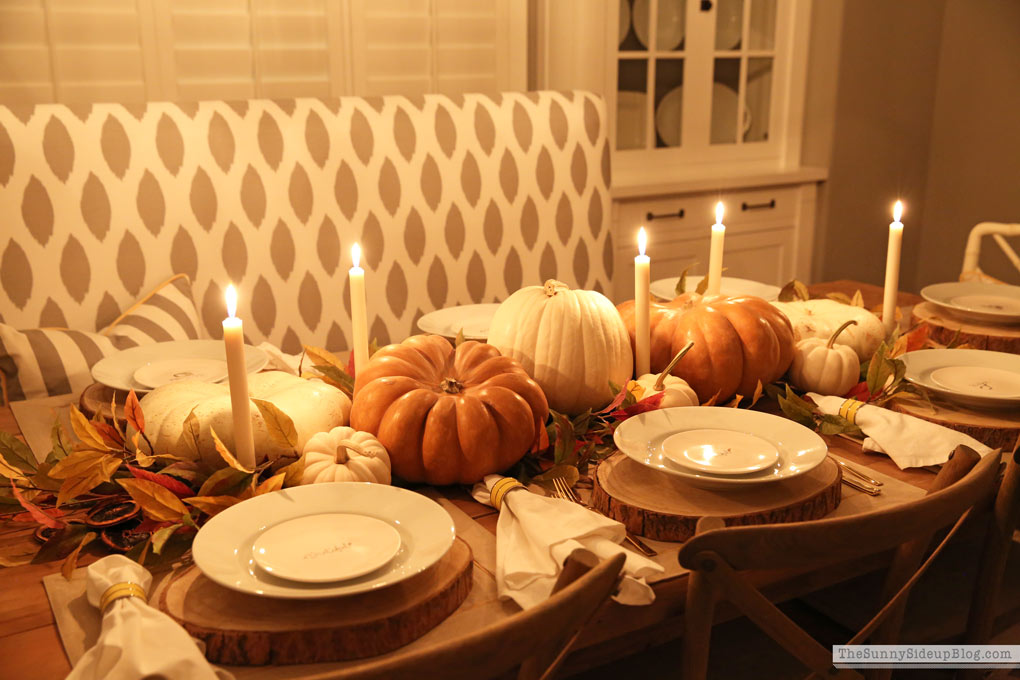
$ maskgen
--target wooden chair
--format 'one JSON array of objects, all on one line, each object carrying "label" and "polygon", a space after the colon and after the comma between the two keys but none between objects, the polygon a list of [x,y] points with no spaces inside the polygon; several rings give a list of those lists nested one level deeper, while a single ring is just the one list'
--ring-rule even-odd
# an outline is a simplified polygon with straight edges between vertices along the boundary
[{"label": "wooden chair", "polygon": [[371,661],[341,670],[305,676],[308,680],[474,680],[506,676],[516,668],[518,680],[546,680],[551,678],[585,625],[609,598],[616,586],[625,561],[623,553],[601,563],[592,552],[578,549],[568,557],[550,598],[542,604],[464,637],[432,648],[426,648],[376,661]]},{"label": "wooden chair", "polygon": [[[919,500],[860,515],[796,523],[725,528],[718,518],[704,518],[698,525],[696,535],[679,551],[679,564],[691,570],[686,603],[682,667],[684,680],[701,680],[706,676],[715,604],[722,598],[736,605],[749,619],[801,661],[815,674],[835,678],[861,678],[861,674],[851,669],[834,669],[831,649],[823,646],[787,617],[739,572],[756,570],[813,569],[893,549],[897,550],[887,576],[883,593],[884,606],[847,644],[873,643],[892,644],[897,640],[907,596],[913,585],[967,517],[971,508],[991,495],[999,465],[999,453],[992,453],[982,459],[968,447],[958,447],[940,472],[927,496]],[[956,522],[950,533],[921,565],[934,532]],[[891,672],[876,668],[876,677],[887,677]]]},{"label": "wooden chair", "polygon": [[983,222],[974,226],[970,232],[966,243],[964,257],[961,269],[960,280],[986,280],[990,278],[980,269],[979,262],[983,236],[991,236],[1008,260],[1020,274],[1020,258],[1007,241],[1007,237],[1020,236],[1020,224],[997,223],[993,222]]}]

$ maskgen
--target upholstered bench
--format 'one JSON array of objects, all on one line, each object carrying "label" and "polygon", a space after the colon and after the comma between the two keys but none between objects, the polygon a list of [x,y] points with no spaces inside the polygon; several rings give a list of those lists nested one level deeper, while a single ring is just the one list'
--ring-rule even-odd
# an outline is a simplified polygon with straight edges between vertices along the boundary
[{"label": "upholstered bench", "polygon": [[239,313],[251,342],[269,341],[294,354],[306,343],[344,351],[351,335],[347,281],[351,244],[361,242],[366,270],[370,336],[383,343],[410,335],[422,313],[451,305],[499,301],[518,288],[555,277],[575,286],[607,290],[613,272],[609,229],[609,154],[604,103],[589,93],[541,92],[462,96],[220,101],[184,104],[0,107],[0,365],[7,398],[16,399],[79,390],[90,382],[88,367],[104,354],[139,342],[220,336],[225,285],[233,281],[240,293]]}]

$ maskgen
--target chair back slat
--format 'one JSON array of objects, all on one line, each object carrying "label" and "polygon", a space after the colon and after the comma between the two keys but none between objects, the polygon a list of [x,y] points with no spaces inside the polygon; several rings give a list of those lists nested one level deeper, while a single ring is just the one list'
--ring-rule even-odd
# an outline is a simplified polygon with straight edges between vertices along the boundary
[{"label": "chair back slat", "polygon": [[704,551],[713,551],[724,557],[733,568],[740,570],[786,569],[848,560],[891,549],[920,536],[925,536],[953,522],[966,510],[990,494],[999,465],[999,452],[991,452],[960,481],[918,500],[871,512],[852,516],[795,523],[727,528],[705,532],[694,537],[681,549],[678,557],[681,565],[691,568],[697,555]]}]

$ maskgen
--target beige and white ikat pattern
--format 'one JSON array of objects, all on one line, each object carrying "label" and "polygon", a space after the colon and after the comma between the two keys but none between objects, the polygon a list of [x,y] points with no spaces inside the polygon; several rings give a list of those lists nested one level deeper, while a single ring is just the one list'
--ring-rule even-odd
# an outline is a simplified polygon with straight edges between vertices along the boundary
[{"label": "beige and white ikat pattern", "polygon": [[346,350],[351,334],[347,277],[352,243],[361,242],[366,270],[370,334],[382,343],[407,337],[422,313],[452,305],[502,300],[519,287],[555,277],[580,287],[608,290],[612,264],[609,220],[609,156],[604,103],[593,94],[541,92],[496,95],[272,100],[188,104],[150,103],[137,109],[120,105],[0,107],[0,317],[13,327],[60,326],[92,330],[106,325],[143,292],[175,272],[189,275],[206,335],[220,337],[224,287],[233,281],[240,291],[239,313],[251,342],[269,341],[291,352],[300,351],[300,342]]}]

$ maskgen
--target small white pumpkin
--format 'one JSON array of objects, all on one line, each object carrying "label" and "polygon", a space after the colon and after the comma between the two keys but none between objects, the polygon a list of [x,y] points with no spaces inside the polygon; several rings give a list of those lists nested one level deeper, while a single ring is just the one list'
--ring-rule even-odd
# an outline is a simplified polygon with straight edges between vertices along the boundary
[{"label": "small white pumpkin", "polygon": [[885,327],[877,316],[864,308],[846,304],[830,299],[814,299],[788,302],[773,302],[773,304],[788,317],[793,327],[796,341],[815,337],[825,342],[846,321],[853,319],[858,324],[840,335],[837,344],[851,346],[856,353],[860,363],[871,358],[880,344],[886,337]]},{"label": "small white pumpkin", "polygon": [[305,461],[302,484],[329,482],[373,482],[383,484],[391,484],[391,465],[388,453],[384,446],[371,433],[358,431],[350,427],[343,426],[311,436],[303,450]]},{"label": "small white pumpkin", "polygon": [[614,397],[609,384],[624,385],[633,374],[633,355],[628,332],[620,315],[608,298],[595,291],[570,289],[565,283],[550,279],[542,286],[529,286],[516,291],[499,306],[491,322],[487,341],[504,355],[515,358],[543,390],[552,409],[572,416],[604,406]]},{"label": "small white pumpkin", "polygon": [[680,350],[662,372],[658,374],[645,374],[630,383],[629,389],[639,400],[653,396],[659,392],[665,392],[659,407],[664,408],[687,406],[698,406],[700,403],[696,392],[684,379],[669,374],[679,360],[693,347],[694,342],[690,342]]},{"label": "small white pumpkin", "polygon": [[860,380],[860,362],[858,356],[852,347],[845,345],[833,346],[839,335],[850,326],[858,324],[856,320],[850,319],[838,328],[827,341],[817,338],[810,338],[797,342],[795,346],[793,360],[789,373],[790,381],[795,387],[825,395],[843,396]]}]

